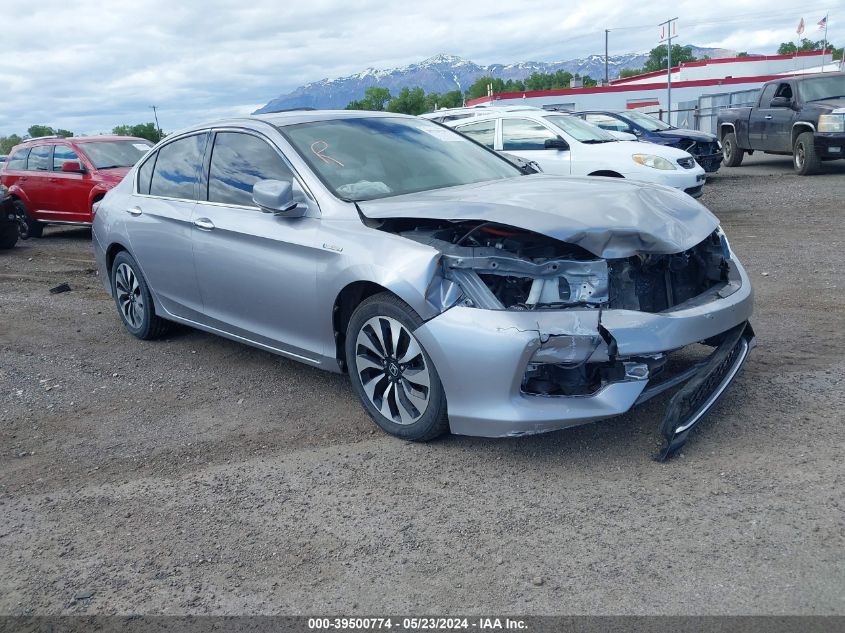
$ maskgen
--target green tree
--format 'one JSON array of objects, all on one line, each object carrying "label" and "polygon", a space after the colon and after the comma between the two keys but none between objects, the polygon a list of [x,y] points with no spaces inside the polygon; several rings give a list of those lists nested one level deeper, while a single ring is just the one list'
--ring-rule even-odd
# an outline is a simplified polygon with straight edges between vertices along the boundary
[{"label": "green tree", "polygon": [[364,97],[360,100],[354,100],[347,105],[345,109],[359,110],[384,111],[388,104],[392,98],[388,89],[380,87],[370,87],[365,90]]},{"label": "green tree", "polygon": [[426,104],[426,98],[424,90],[420,87],[416,87],[412,89],[405,87],[400,91],[399,95],[391,99],[387,107],[387,111],[415,115],[423,114],[427,111]]},{"label": "green tree", "polygon": [[[650,51],[649,57],[644,66],[643,72],[653,72],[667,69],[668,46],[664,44],[656,47]],[[691,47],[674,44],[672,47],[672,62],[673,66],[683,63],[697,61],[697,59],[692,53]]]},{"label": "green tree", "polygon": [[583,87],[594,87],[598,85],[598,81],[592,78],[588,75],[585,75],[582,79],[582,83]]},{"label": "green tree", "polygon": [[[781,43],[777,51],[778,55],[787,55],[794,54],[799,52],[821,50],[825,44],[824,40],[820,40],[814,41],[803,37],[801,41],[797,46],[794,42],[785,42]],[[833,59],[842,59],[844,47],[835,47],[832,43],[828,42],[827,47],[833,51]]]},{"label": "green tree", "polygon": [[51,127],[44,125],[32,125],[27,130],[29,137],[32,138],[47,136],[51,136],[56,134],[55,130]]},{"label": "green tree", "polygon": [[631,77],[642,73],[644,71],[640,68],[625,68],[620,70],[619,77],[622,78]]},{"label": "green tree", "polygon": [[160,134],[154,122],[149,122],[144,124],[126,125],[121,125],[115,126],[112,130],[112,134],[123,136],[132,136],[146,139],[152,142],[158,142],[165,134]]},{"label": "green tree", "polygon": [[434,111],[435,109],[460,107],[464,104],[463,95],[460,90],[456,90],[440,94],[432,92],[427,94],[425,98],[426,111]]},{"label": "green tree", "polygon": [[73,137],[74,133],[71,131],[60,128],[55,131],[55,133],[59,136],[65,138]]},{"label": "green tree", "polygon": [[0,154],[8,154],[14,146],[22,142],[23,139],[18,135],[14,133],[10,135],[5,137],[0,137]]}]

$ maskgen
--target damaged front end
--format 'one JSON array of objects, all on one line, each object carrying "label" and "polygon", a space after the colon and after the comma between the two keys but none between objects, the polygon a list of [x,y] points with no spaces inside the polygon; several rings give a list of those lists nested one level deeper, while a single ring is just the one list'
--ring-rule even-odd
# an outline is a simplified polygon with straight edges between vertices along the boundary
[{"label": "damaged front end", "polygon": [[[538,233],[493,222],[403,219],[383,221],[380,228],[434,248],[441,253],[439,273],[430,286],[426,297],[442,314],[420,328],[419,335],[445,377],[453,431],[484,435],[518,435],[541,432],[619,414],[661,393],[679,386],[660,428],[668,444],[658,457],[665,460],[683,444],[691,428],[700,421],[736,375],[752,345],[754,336],[746,322],[751,312],[751,289],[720,228],[686,251],[667,254],[644,252],[625,257],[602,258],[581,247]],[[448,373],[465,373],[462,353],[473,354],[475,361],[512,364],[452,377]],[[478,398],[492,386],[509,391],[508,402],[495,410]],[[458,337],[477,335],[484,351],[479,354],[476,342],[469,345]],[[464,385],[460,394],[448,394],[452,382]],[[691,346],[708,350],[689,359]],[[518,370],[501,381],[498,374]],[[470,414],[471,406],[485,411]],[[475,396],[464,393],[475,386]]]}]

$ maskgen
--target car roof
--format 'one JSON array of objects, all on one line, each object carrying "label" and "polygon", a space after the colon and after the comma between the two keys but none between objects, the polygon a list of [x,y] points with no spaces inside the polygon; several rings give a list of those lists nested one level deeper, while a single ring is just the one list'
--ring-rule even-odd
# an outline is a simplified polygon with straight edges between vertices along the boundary
[{"label": "car roof", "polygon": [[574,116],[569,112],[563,112],[550,110],[546,110],[539,108],[532,108],[498,109],[490,108],[489,111],[480,112],[477,116],[453,122],[456,126],[486,120],[493,118],[524,118],[526,117],[545,118],[549,116]]},{"label": "car roof", "polygon": [[47,144],[54,144],[59,142],[78,143],[125,141],[140,141],[149,142],[148,140],[138,137],[111,135],[99,135],[95,136],[78,136],[69,137],[51,136],[37,137],[23,140],[17,147],[26,145]]}]

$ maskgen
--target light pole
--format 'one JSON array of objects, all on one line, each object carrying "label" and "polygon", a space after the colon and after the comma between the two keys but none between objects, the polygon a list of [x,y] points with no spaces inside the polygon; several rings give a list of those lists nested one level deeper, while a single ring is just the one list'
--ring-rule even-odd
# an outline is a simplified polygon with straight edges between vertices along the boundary
[{"label": "light pole", "polygon": [[155,105],[148,106],[153,110],[156,127],[158,135],[159,142],[162,138],[162,133],[157,117],[157,106]]},{"label": "light pole", "polygon": [[608,41],[610,29],[605,29],[605,85],[609,85],[608,57]]},{"label": "light pole", "polygon": [[672,32],[674,25],[673,23],[679,18],[676,17],[659,24],[658,26],[665,26],[668,38],[667,53],[667,99],[668,121],[670,125],[672,124],[671,117],[672,102],[671,97],[671,79],[672,63],[671,59],[672,47]]}]

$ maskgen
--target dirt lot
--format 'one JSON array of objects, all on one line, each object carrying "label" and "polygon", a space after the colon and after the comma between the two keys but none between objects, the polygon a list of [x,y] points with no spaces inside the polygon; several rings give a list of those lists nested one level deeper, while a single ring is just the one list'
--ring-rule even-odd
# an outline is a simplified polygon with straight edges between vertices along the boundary
[{"label": "dirt lot", "polygon": [[[795,177],[787,160],[754,157],[745,168],[725,169],[712,179],[702,200],[719,216],[755,284],[758,346],[737,382],[677,459],[661,465],[649,459],[661,443],[656,429],[665,399],[617,419],[542,436],[503,441],[450,437],[423,446],[404,443],[378,432],[355,401],[347,380],[186,328],[159,342],[139,342],[123,331],[113,305],[94,273],[87,230],[55,228],[0,255],[0,613],[216,613],[354,614],[414,613],[653,614],[666,613],[845,614],[843,427],[845,400],[845,265],[845,163],[812,178]],[[47,289],[66,280],[74,290],[51,296]]]}]

